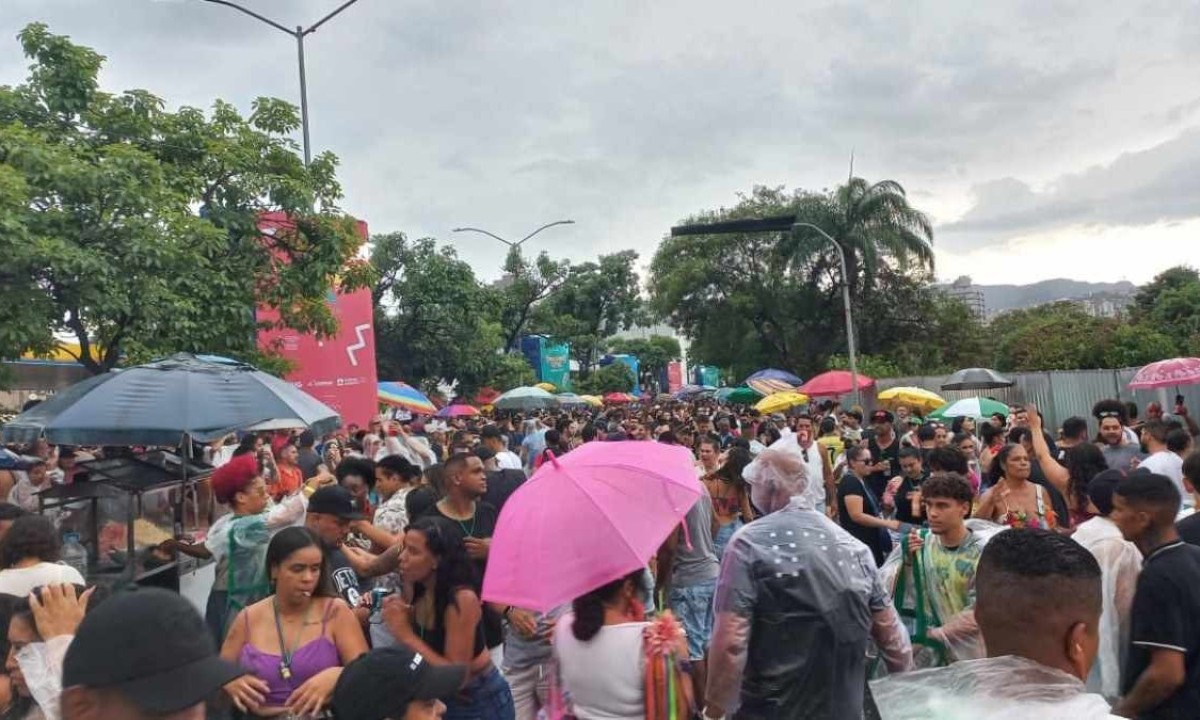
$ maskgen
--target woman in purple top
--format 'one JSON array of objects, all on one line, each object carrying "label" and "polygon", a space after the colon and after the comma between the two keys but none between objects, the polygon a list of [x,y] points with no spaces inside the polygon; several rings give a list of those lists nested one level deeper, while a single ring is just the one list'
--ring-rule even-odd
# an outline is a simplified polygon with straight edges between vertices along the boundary
[{"label": "woman in purple top", "polygon": [[253,717],[273,718],[284,715],[312,717],[327,707],[343,667],[368,650],[363,632],[351,609],[331,590],[325,560],[318,537],[306,528],[292,527],[279,532],[271,541],[267,551],[268,574],[274,594],[242,610],[231,626],[221,652],[222,658],[239,664],[248,674],[226,685],[225,690],[239,709]]}]

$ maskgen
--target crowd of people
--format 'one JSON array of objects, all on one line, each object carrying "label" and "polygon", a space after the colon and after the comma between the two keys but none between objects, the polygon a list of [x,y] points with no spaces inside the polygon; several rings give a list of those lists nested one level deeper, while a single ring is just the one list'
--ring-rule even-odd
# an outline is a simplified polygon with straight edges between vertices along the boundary
[{"label": "crowd of people", "polygon": [[[7,660],[0,688],[0,718],[218,717],[519,719],[552,718],[930,718],[953,706],[1040,717],[1197,718],[1200,714],[1200,517],[1193,514],[1200,480],[1197,425],[1180,403],[1169,415],[1153,403],[1140,423],[1127,403],[1105,399],[1093,407],[1094,437],[1085,418],[1069,417],[1053,433],[1034,406],[1014,406],[992,417],[926,421],[904,406],[869,412],[828,402],[772,416],[702,398],[596,410],[560,409],[441,420],[381,416],[320,438],[307,431],[247,433],[196,450],[214,469],[208,487],[216,518],[202,538],[178,537],[159,549],[215,562],[215,577],[203,618],[175,593],[84,588],[87,579],[65,564],[53,517],[37,515],[37,492],[57,484],[86,481],[86,462],[104,449],[52,447],[42,442],[8,450],[0,467],[0,533],[0,625],[7,627]],[[482,599],[491,541],[507,500],[544,464],[593,442],[658,442],[690,449],[701,497],[645,566],[553,609],[518,608]],[[664,641],[678,659],[663,677],[648,671],[648,639],[668,610],[683,630]],[[672,689],[664,706],[655,682]]]}]

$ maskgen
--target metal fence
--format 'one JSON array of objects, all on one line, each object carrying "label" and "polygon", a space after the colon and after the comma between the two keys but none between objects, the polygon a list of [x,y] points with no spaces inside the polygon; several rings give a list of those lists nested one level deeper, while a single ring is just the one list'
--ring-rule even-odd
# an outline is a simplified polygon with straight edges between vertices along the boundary
[{"label": "metal fence", "polygon": [[[1182,394],[1190,413],[1200,413],[1200,385],[1156,390],[1130,390],[1128,386],[1138,368],[1119,369],[1004,373],[1015,384],[1008,388],[980,391],[944,391],[939,388],[947,376],[918,376],[877,379],[876,393],[893,387],[908,386],[924,388],[936,392],[950,401],[975,396],[990,397],[1009,404],[1035,403],[1043,414],[1047,428],[1057,428],[1067,417],[1076,416],[1086,418],[1092,431],[1098,429],[1090,411],[1097,401],[1110,398],[1136,402],[1141,416],[1147,403],[1159,401],[1167,413],[1172,411],[1175,394]],[[870,398],[864,393],[864,404],[874,406],[874,393]]]}]

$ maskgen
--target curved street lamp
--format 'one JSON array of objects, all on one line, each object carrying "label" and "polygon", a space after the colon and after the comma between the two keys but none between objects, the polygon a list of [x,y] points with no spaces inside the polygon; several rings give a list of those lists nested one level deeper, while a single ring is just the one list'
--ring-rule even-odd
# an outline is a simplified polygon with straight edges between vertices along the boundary
[{"label": "curved street lamp", "polygon": [[228,7],[243,13],[260,21],[295,38],[297,45],[301,103],[301,115],[304,159],[306,168],[311,161],[309,122],[306,81],[304,45],[305,37],[358,1],[359,0],[348,0],[331,12],[307,28],[298,26],[293,30],[260,14],[229,0],[202,0],[205,2]]},{"label": "curved street lamp", "polygon": [[570,225],[575,224],[575,221],[568,219],[548,223],[538,228],[520,240],[514,243],[487,230],[473,227],[464,227],[454,228],[451,232],[473,232],[489,236],[512,248],[520,248],[523,243],[548,228],[560,225]]}]

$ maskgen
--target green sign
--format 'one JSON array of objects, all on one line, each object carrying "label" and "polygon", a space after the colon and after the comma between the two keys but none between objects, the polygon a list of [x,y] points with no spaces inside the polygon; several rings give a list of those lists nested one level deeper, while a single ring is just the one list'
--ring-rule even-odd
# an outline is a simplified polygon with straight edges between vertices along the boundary
[{"label": "green sign", "polygon": [[555,344],[546,343],[542,349],[540,375],[542,381],[552,383],[559,392],[565,392],[570,390],[570,345],[565,343]]}]

